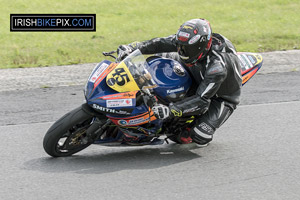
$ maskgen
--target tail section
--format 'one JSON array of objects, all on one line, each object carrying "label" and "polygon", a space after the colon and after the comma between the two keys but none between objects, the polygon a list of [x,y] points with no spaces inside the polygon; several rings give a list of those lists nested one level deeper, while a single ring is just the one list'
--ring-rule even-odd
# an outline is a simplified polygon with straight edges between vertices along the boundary
[{"label": "tail section", "polygon": [[240,60],[242,71],[242,85],[243,85],[251,79],[261,67],[263,62],[263,59],[261,55],[256,53],[249,53],[239,52],[238,55],[239,60]]}]

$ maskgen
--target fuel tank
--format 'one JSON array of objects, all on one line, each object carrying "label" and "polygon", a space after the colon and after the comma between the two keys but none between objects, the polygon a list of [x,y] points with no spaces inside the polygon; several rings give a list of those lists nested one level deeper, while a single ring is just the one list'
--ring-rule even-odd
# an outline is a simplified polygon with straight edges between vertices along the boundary
[{"label": "fuel tank", "polygon": [[168,102],[175,102],[183,99],[186,95],[192,84],[192,80],[190,76],[184,67],[178,62],[174,60],[158,57],[154,57],[146,60],[150,66],[146,69],[151,73],[153,79],[158,86],[158,87],[154,89],[155,94],[164,100]]}]

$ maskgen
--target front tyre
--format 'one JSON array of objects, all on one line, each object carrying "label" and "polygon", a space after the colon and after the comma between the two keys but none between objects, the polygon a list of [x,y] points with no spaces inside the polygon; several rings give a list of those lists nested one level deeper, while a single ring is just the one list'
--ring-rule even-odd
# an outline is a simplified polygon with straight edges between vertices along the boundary
[{"label": "front tyre", "polygon": [[86,131],[92,124],[94,117],[86,113],[82,108],[82,105],[66,114],[52,125],[44,137],[43,144],[44,149],[46,153],[53,157],[62,157],[69,156],[78,152],[89,146],[91,142],[88,137]]}]

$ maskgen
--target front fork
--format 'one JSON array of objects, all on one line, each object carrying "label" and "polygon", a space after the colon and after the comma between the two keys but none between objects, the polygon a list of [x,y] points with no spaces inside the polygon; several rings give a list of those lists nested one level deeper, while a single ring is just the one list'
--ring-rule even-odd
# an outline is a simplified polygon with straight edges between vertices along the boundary
[{"label": "front fork", "polygon": [[93,121],[91,122],[92,124],[86,131],[89,142],[93,142],[101,137],[101,136],[105,131],[107,127],[111,122],[111,120],[107,118],[104,114],[99,113],[92,108],[86,103],[82,104],[82,109],[89,115],[94,117]]}]

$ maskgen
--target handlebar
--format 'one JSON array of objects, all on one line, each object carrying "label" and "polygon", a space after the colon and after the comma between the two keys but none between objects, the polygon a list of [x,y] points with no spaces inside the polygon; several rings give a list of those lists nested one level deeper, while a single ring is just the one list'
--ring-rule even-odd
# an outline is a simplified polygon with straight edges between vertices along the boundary
[{"label": "handlebar", "polygon": [[115,49],[115,51],[107,52],[103,52],[101,53],[105,56],[109,56],[115,59],[116,60],[118,59],[113,55],[111,55],[117,52]]}]

